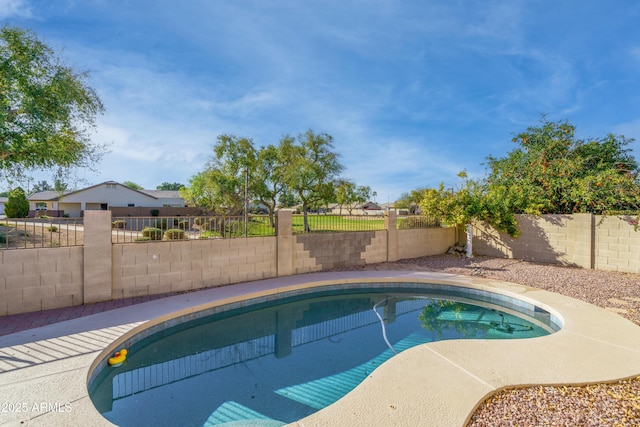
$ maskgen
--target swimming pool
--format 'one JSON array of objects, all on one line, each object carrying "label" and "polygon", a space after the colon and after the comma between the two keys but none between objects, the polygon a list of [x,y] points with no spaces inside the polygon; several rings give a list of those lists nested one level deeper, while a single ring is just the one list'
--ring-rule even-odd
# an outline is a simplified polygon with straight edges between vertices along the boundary
[{"label": "swimming pool", "polygon": [[374,284],[360,283],[285,293],[276,299],[260,298],[192,314],[160,324],[133,337],[126,342],[131,354],[124,366],[110,369],[104,359],[93,372],[89,381],[90,396],[98,410],[109,420],[120,425],[233,425],[239,422],[255,425],[280,425],[298,420],[336,401],[358,385],[381,364],[399,352],[417,345],[438,340],[468,338],[495,339],[531,338],[549,334],[559,329],[559,322],[551,313],[523,301],[476,289],[436,285],[396,283]]}]

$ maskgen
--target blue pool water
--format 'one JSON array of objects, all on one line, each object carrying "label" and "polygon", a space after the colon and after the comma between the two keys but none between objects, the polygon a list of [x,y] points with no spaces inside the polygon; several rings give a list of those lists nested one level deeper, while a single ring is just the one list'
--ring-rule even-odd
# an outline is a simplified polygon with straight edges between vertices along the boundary
[{"label": "blue pool water", "polygon": [[365,289],[328,290],[237,308],[177,324],[147,336],[132,344],[125,364],[115,369],[102,363],[89,381],[89,393],[97,409],[110,421],[121,426],[177,426],[252,425],[277,426],[296,421],[333,403],[353,389],[381,364],[400,352],[417,345],[439,340],[472,338],[499,339],[533,338],[549,334],[558,329],[555,319],[547,312],[527,304],[485,292],[418,286],[396,285],[396,288],[380,287]]}]

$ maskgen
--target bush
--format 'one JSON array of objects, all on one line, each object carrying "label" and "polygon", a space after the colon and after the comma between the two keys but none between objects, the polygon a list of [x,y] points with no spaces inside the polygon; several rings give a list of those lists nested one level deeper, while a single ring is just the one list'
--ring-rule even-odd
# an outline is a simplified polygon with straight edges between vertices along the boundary
[{"label": "bush", "polygon": [[188,230],[190,227],[190,221],[188,220],[182,220],[178,222],[178,228],[182,230]]},{"label": "bush", "polygon": [[10,243],[10,236],[7,234],[0,234],[0,243],[5,243],[3,244]]},{"label": "bush", "polygon": [[162,238],[163,232],[161,229],[153,227],[145,227],[142,231],[142,236],[147,238],[150,240],[161,240]]},{"label": "bush", "polygon": [[410,216],[400,221],[398,225],[398,229],[410,229],[438,227],[439,222],[425,216],[417,216]]},{"label": "bush", "polygon": [[205,231],[210,230],[211,226],[211,220],[210,218],[198,217],[199,218],[195,218],[194,223],[195,228],[197,228],[202,231]]},{"label": "bush", "polygon": [[167,240],[184,240],[185,238],[185,234],[184,230],[178,229],[169,229],[165,231],[164,235],[164,239]]},{"label": "bush", "polygon": [[163,230],[167,230],[169,227],[167,218],[163,218],[161,219],[157,219],[155,222],[153,227],[158,228]]},{"label": "bush", "polygon": [[126,221],[122,220],[117,220],[112,222],[112,228],[115,229],[122,229],[126,228]]},{"label": "bush", "polygon": [[159,210],[157,209],[152,209],[151,211],[150,209],[151,216],[157,217],[159,214]]},{"label": "bush", "polygon": [[20,186],[10,191],[7,201],[5,205],[5,209],[4,213],[7,218],[24,218],[28,217],[29,211],[29,203],[23,189]]},{"label": "bush", "polygon": [[58,232],[58,230],[59,230],[57,226],[53,225],[50,226],[46,229],[51,232]]}]

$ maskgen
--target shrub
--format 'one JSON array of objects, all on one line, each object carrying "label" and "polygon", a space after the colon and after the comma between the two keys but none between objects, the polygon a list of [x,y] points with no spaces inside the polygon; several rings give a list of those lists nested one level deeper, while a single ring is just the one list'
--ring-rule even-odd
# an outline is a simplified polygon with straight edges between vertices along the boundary
[{"label": "shrub", "polygon": [[20,186],[10,191],[7,202],[6,201],[4,214],[5,214],[7,218],[24,218],[28,217],[29,211],[29,203],[23,189]]},{"label": "shrub", "polygon": [[167,240],[181,240],[185,239],[185,234],[184,230],[178,229],[169,229],[165,231],[164,235],[164,239]]},{"label": "shrub", "polygon": [[58,227],[54,225],[52,225],[48,227],[47,230],[51,232],[58,232]]},{"label": "shrub", "polygon": [[142,231],[142,236],[147,238],[150,240],[161,240],[162,238],[163,233],[161,229],[153,227],[145,227]]},{"label": "shrub", "polygon": [[167,218],[163,218],[161,219],[157,219],[155,222],[153,227],[158,228],[163,230],[167,230],[169,227]]},{"label": "shrub", "polygon": [[190,228],[190,224],[189,220],[182,220],[178,222],[178,228],[182,230],[186,230]]},{"label": "shrub", "polygon": [[5,243],[3,244],[10,243],[10,235],[6,234],[0,234],[0,243]]},{"label": "shrub", "polygon": [[45,214],[44,215],[40,215],[39,218],[42,219],[50,219],[50,216],[49,216]]},{"label": "shrub", "polygon": [[122,220],[117,220],[112,222],[112,228],[117,229],[124,229],[126,226],[126,221]]},{"label": "shrub", "polygon": [[206,231],[211,229],[211,219],[209,218],[199,217],[194,219],[194,227],[197,228],[202,231]]},{"label": "shrub", "polygon": [[437,227],[439,226],[439,222],[425,216],[410,216],[399,222],[398,227],[400,229],[411,229],[424,228]]},{"label": "shrub", "polygon": [[65,214],[62,215],[62,217],[67,218],[71,217],[70,216],[70,215],[65,213]]},{"label": "shrub", "polygon": [[135,239],[134,238],[134,242],[147,242],[153,239],[149,238],[150,237],[140,237]]},{"label": "shrub", "polygon": [[157,209],[152,209],[151,211],[150,209],[151,216],[157,217],[159,214],[159,210]]}]

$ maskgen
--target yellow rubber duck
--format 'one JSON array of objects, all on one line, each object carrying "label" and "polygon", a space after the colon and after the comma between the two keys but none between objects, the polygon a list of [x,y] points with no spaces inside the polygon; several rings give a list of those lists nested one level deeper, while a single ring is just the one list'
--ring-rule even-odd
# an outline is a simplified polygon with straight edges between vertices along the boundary
[{"label": "yellow rubber duck", "polygon": [[119,350],[121,351],[116,352],[114,356],[108,359],[108,364],[114,367],[116,367],[121,366],[126,359],[126,356],[128,352],[128,350],[124,349]]}]

